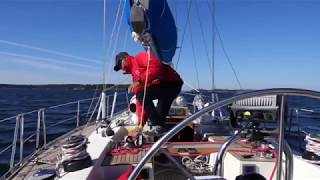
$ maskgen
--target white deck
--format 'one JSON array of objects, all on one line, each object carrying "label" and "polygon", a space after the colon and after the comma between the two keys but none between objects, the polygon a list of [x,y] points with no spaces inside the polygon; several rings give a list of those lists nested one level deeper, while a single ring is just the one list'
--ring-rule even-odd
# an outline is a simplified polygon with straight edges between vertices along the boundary
[{"label": "white deck", "polygon": [[68,180],[95,179],[105,179],[105,175],[103,171],[101,171],[102,167],[100,166],[104,158],[105,153],[109,150],[112,141],[114,141],[120,137],[122,137],[126,134],[126,130],[120,126],[113,130],[115,131],[115,135],[111,137],[102,137],[102,133],[101,129],[98,129],[98,134],[95,130],[88,138],[89,142],[87,150],[91,157],[93,162],[93,166],[74,172],[62,173],[62,178],[59,179]]},{"label": "white deck", "polygon": [[320,166],[314,165],[303,160],[300,156],[295,156],[294,154],[294,161],[293,166],[294,164],[293,171],[293,180],[304,180],[302,179],[309,180],[319,180],[320,178]]}]

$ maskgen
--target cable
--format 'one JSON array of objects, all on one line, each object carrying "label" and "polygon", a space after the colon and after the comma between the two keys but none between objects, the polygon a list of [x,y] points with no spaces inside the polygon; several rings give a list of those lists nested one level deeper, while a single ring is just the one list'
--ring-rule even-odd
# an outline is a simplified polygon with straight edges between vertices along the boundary
[{"label": "cable", "polygon": [[[115,54],[117,48],[119,37],[120,32],[121,28],[121,24],[123,17],[124,13],[124,9],[126,0],[124,0],[124,2],[120,17],[117,31],[116,36],[115,42],[113,47],[113,51],[112,49],[110,57],[114,57],[115,55]],[[108,68],[107,67],[108,71],[107,82],[111,79],[108,78],[112,77],[110,75],[111,71],[111,68],[112,70],[111,65],[112,64],[110,61]]]},{"label": "cable", "polygon": [[127,46],[127,42],[129,33],[129,29],[127,29],[125,35],[125,40],[123,46],[123,48],[121,49],[125,50]]},{"label": "cable", "polygon": [[[107,48],[105,56],[107,56],[110,51],[111,47],[111,43],[113,42],[113,38],[115,30],[119,16],[120,11],[121,7],[121,0],[120,3],[119,3],[116,15],[116,18],[113,25],[109,43],[108,48]],[[107,60],[107,58],[102,61],[104,61],[103,65],[104,63],[103,70],[103,84],[104,84],[103,88],[107,87],[106,86],[106,81],[105,81],[106,79],[105,74],[106,76],[106,71],[105,67]],[[109,67],[111,63],[110,61],[109,65]],[[104,15],[106,15],[105,13],[104,11]],[[103,0],[105,1],[107,0]],[[104,10],[106,10],[105,8]],[[103,33],[105,33],[104,31]],[[110,72],[109,70],[108,72]],[[108,74],[109,76],[109,73]]]},{"label": "cable", "polygon": [[49,49],[43,48],[38,47],[25,44],[9,41],[0,39],[0,43],[6,44],[19,47],[26,48],[28,49],[35,50],[52,54],[66,57],[75,59],[92,63],[100,64],[100,60],[86,58],[73,55],[58,51]]},{"label": "cable", "polygon": [[12,53],[10,52],[0,51],[0,54],[7,56],[12,56],[22,58],[17,61],[21,61],[19,62],[23,61],[28,62],[28,61],[24,59],[30,59],[44,61],[56,63],[61,64],[77,66],[84,68],[98,69],[96,67],[92,65],[88,65],[82,64],[71,62],[55,59],[48,58],[44,57],[33,56],[22,54]]},{"label": "cable", "polygon": [[178,70],[178,66],[181,54],[183,42],[184,42],[184,39],[186,32],[189,19],[190,13],[192,2],[192,0],[190,0],[189,3],[187,14],[187,17],[186,22],[184,27],[184,31],[182,37],[180,50],[178,56],[178,58],[176,64],[176,70]]},{"label": "cable", "polygon": [[[220,44],[221,42],[221,47],[226,58],[228,62],[230,67],[231,67],[231,71],[232,70],[238,84],[241,90],[242,89],[243,89],[239,79],[236,72],[235,68],[234,68],[230,58],[227,53],[225,47],[219,30],[217,25],[214,20],[214,26],[219,38]],[[211,14],[212,18],[214,18],[214,15],[212,9],[211,9],[209,1],[207,0],[208,8]]]},{"label": "cable", "polygon": [[[102,32],[103,38],[103,55],[107,55],[106,44],[106,16],[107,3],[106,0],[102,1],[104,2],[103,13],[103,28]],[[101,59],[103,60],[102,73],[102,85],[104,90],[106,88],[105,81],[106,70],[105,69],[106,64],[106,60]]]},{"label": "cable", "polygon": [[221,36],[219,31],[216,25],[216,29],[221,45],[222,49],[227,60],[227,61],[229,64],[232,70],[238,84],[241,90],[242,89],[243,89],[239,79],[236,72],[235,68],[233,66],[233,64],[232,64],[230,59],[227,53],[226,52]]},{"label": "cable", "polygon": [[185,80],[184,79],[184,84],[193,90],[194,90],[199,93],[200,93],[200,91],[192,86],[193,85],[189,85],[191,84],[189,83]]},{"label": "cable", "polygon": [[198,89],[200,88],[199,75],[198,69],[197,66],[195,51],[193,39],[191,27],[189,20],[188,23],[190,34],[191,44],[193,56],[194,63],[196,74],[197,83]]},{"label": "cable", "polygon": [[195,7],[196,7],[197,19],[199,23],[200,27],[202,40],[204,45],[204,47],[206,54],[208,62],[210,72],[212,73],[212,71],[213,71],[211,66],[209,54],[207,45],[205,39],[204,35],[203,26],[201,22],[199,11],[199,8],[196,0]]}]

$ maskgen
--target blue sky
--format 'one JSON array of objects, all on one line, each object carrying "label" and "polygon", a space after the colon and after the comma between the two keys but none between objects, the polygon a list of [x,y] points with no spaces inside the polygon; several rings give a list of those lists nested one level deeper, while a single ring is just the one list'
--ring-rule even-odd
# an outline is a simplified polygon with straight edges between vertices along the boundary
[{"label": "blue sky", "polygon": [[[130,77],[112,71],[114,53],[125,50],[131,54],[135,54],[142,50],[139,44],[133,42],[128,32],[128,27],[123,18],[120,25],[118,44],[115,39],[110,40],[112,28],[114,23],[119,2],[118,0],[107,0],[107,19],[106,48],[110,43],[111,47],[108,52],[104,47],[102,26],[103,18],[103,0],[0,0],[0,83],[17,84],[83,83],[102,83],[102,77],[103,61],[106,60],[107,83],[130,83]],[[300,0],[216,0],[215,14],[217,26],[221,35],[223,45],[221,43],[218,36],[215,37],[215,80],[217,88],[226,88],[235,89],[239,87],[221,46],[223,46],[235,69],[243,88],[257,89],[277,87],[293,87],[320,90],[318,78],[320,74],[320,32],[320,1]],[[212,57],[212,19],[208,7],[207,0],[192,1],[192,7],[190,13],[191,30],[196,52],[196,61],[193,57],[190,33],[190,28],[187,29],[178,66],[178,71],[187,83],[194,87],[211,88],[211,74],[205,49],[205,44],[209,51],[209,57]],[[178,46],[180,46],[187,15],[188,0],[168,0],[175,17],[178,28]],[[196,11],[196,4],[199,8],[201,21],[206,41],[202,40],[200,25]],[[197,80],[195,65],[198,67],[199,84]],[[173,61],[176,65],[177,59],[178,49]]]}]

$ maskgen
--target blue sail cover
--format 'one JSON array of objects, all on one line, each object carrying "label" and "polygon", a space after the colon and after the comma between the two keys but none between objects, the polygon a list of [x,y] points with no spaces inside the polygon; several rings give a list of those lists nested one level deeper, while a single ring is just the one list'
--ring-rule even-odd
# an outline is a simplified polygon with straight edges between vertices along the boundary
[{"label": "blue sail cover", "polygon": [[[173,15],[172,14],[170,9],[166,0],[139,0],[142,4],[146,5],[145,7],[144,16],[146,23],[146,27],[144,31],[150,33],[153,41],[153,46],[152,50],[154,54],[158,56],[159,59],[166,63],[171,62],[175,53],[177,45],[177,30]],[[133,0],[126,0],[125,8],[127,20],[130,27],[131,33],[133,30],[132,23],[130,22],[131,12],[131,8],[134,4]]]}]

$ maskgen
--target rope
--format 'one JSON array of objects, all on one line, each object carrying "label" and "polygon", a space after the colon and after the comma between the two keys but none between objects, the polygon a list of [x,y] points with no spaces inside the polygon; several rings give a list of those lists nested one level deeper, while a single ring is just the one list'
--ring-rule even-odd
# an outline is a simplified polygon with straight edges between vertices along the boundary
[{"label": "rope", "polygon": [[86,145],[88,142],[87,138],[85,136],[81,136],[73,136],[69,137],[65,143],[61,147],[61,158],[59,163],[62,163],[66,161],[77,160],[81,160],[87,158],[89,155],[87,151],[86,150]]},{"label": "rope", "polygon": [[[210,158],[206,157],[212,153],[193,153],[189,154],[175,153],[170,153],[170,155],[178,157],[182,157],[181,162],[182,164],[190,170],[194,172],[201,172],[210,171],[209,159]],[[262,152],[272,152],[273,155],[275,159],[275,161],[269,180],[272,180],[276,171],[278,163],[278,157],[277,153],[274,149],[268,148],[259,148],[255,149],[231,149],[228,151],[239,152],[251,153]],[[190,158],[192,157],[196,157],[194,159]]]},{"label": "rope", "polygon": [[[148,56],[147,60],[148,62],[147,63],[146,78],[144,86],[143,100],[142,105],[142,112],[140,116],[140,120],[142,121],[142,118],[144,113],[145,99],[147,91],[147,85],[148,77],[150,62],[150,52],[151,54],[150,49],[151,51],[150,47],[148,47],[147,52],[148,55],[147,58]],[[139,121],[139,123],[142,128],[142,123],[141,125]]]},{"label": "rope", "polygon": [[306,146],[306,150],[313,153],[318,156],[320,156],[320,137],[314,136],[310,134],[307,134],[305,138],[306,143],[307,142]]},{"label": "rope", "polygon": [[192,172],[199,173],[203,173],[210,172],[211,167],[209,163],[209,157],[207,156],[200,155],[193,158],[193,159],[187,156],[182,157],[181,162],[186,168]]}]

